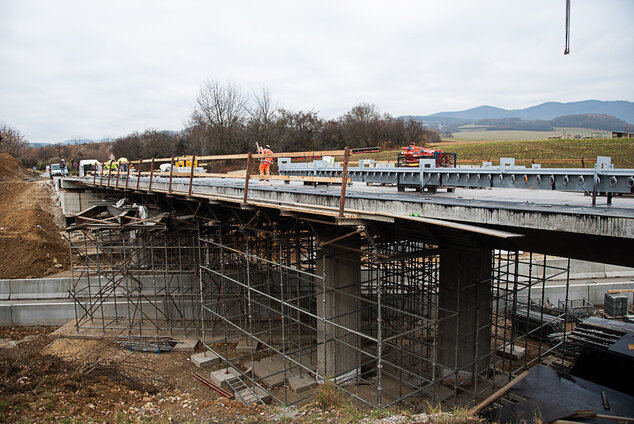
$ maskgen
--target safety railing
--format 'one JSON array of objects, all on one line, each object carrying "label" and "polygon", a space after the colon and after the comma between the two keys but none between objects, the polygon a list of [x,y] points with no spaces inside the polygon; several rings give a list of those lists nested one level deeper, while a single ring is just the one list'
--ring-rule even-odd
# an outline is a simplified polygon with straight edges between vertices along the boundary
[{"label": "safety railing", "polygon": [[[167,190],[168,194],[178,193],[190,196],[194,195],[194,178],[225,178],[244,179],[244,189],[242,205],[248,204],[249,186],[249,181],[253,179],[260,180],[281,180],[286,182],[299,181],[317,184],[341,184],[341,189],[338,213],[339,218],[344,216],[346,187],[351,181],[347,174],[348,163],[351,154],[360,153],[371,153],[378,152],[378,148],[366,149],[351,149],[347,147],[343,150],[288,152],[261,154],[257,153],[222,155],[189,155],[173,156],[169,158],[156,158],[144,159],[117,164],[116,168],[111,164],[105,163],[100,166],[101,170],[93,173],[93,184],[108,187],[140,190],[141,177],[149,177],[146,191],[151,192],[157,177],[168,177]],[[272,175],[252,174],[251,171],[254,160],[269,158],[313,158],[322,156],[343,157],[343,169],[340,176],[330,177]],[[230,160],[245,161],[244,173],[235,172],[231,173],[213,173],[204,171],[202,167],[195,166],[200,162],[223,161]],[[173,183],[175,177],[188,177],[187,192],[176,191]],[[160,165],[169,163],[169,171],[160,169]],[[189,163],[190,166],[175,166],[176,162]]]}]

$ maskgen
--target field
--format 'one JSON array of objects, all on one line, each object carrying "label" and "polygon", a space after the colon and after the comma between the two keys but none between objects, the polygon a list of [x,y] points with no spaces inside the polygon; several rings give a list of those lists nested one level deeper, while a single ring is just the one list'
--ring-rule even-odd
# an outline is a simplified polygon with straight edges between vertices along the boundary
[{"label": "field", "polygon": [[[556,128],[552,131],[533,131],[511,130],[500,130],[490,131],[476,127],[467,125],[460,127],[465,130],[453,133],[453,137],[446,139],[457,141],[464,141],[515,140],[527,140],[546,139],[552,136],[566,136],[573,137],[578,134],[581,137],[604,137],[609,136],[609,132],[580,128]],[[473,129],[468,128],[473,127]]]},{"label": "field", "polygon": [[581,167],[581,158],[584,158],[585,167],[592,167],[597,156],[610,156],[616,168],[634,168],[634,139],[589,139],[587,140],[551,140],[529,141],[496,141],[477,143],[446,142],[437,144],[433,147],[448,151],[457,153],[459,161],[468,161],[479,162],[487,160],[498,162],[500,157],[513,157],[519,160],[523,160],[522,164],[527,164],[533,161],[551,167]]},{"label": "field", "polygon": [[[545,167],[582,167],[582,157],[586,168],[593,166],[597,156],[610,156],[616,168],[634,168],[634,139],[583,139],[581,140],[548,140],[526,141],[490,141],[486,142],[468,141],[459,142],[447,141],[433,144],[429,147],[457,153],[458,164],[479,164],[483,161],[491,161],[498,164],[500,157],[513,157],[517,159],[517,164],[530,166],[531,162],[540,163]],[[352,160],[365,159],[373,159],[379,161],[396,162],[397,150],[388,150],[377,154],[355,155]]]}]

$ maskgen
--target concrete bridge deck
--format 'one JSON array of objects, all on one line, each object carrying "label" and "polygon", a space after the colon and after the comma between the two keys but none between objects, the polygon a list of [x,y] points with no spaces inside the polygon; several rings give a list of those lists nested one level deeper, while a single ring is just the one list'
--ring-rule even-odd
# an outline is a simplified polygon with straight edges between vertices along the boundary
[{"label": "concrete bridge deck", "polygon": [[[431,228],[441,241],[456,242],[451,236],[452,232],[465,232],[495,239],[491,247],[523,250],[621,265],[631,265],[632,261],[629,251],[634,247],[634,197],[614,197],[611,204],[600,204],[593,207],[589,196],[579,193],[537,190],[497,189],[457,189],[452,193],[423,194],[415,192],[397,192],[396,188],[387,186],[369,186],[364,183],[352,183],[347,187],[344,218],[389,223],[400,222],[405,225],[423,224]],[[139,182],[132,176],[126,185],[126,180],[112,181],[89,178],[64,178],[61,188],[78,188],[108,190],[113,197],[154,196],[172,197],[190,201],[203,201],[238,204],[246,208],[244,201],[245,181],[238,178],[194,178],[189,196],[189,178],[174,177],[169,191],[169,177],[153,177],[151,184],[149,178],[141,177]],[[273,209],[281,213],[321,215],[336,219],[340,203],[341,186],[309,186],[297,181],[285,182],[250,180],[248,190],[247,203],[250,207]]]}]

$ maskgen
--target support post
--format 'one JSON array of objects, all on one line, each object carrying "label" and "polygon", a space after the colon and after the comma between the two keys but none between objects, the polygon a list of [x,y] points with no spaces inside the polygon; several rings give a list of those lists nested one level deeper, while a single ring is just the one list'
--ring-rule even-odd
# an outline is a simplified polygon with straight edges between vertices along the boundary
[{"label": "support post", "polygon": [[[460,371],[468,373],[471,378],[488,370],[491,349],[490,332],[492,253],[490,249],[482,248],[467,249],[456,247],[441,249],[440,257],[439,290],[438,362],[443,368],[440,375],[443,376]],[[460,373],[458,379],[468,378]]]},{"label": "support post", "polygon": [[[318,286],[323,291],[317,297],[317,305],[323,304],[323,309],[318,308],[318,314],[323,315],[317,320],[318,338],[318,374],[325,378],[331,378],[355,370],[358,365],[360,342],[358,334],[360,326],[359,302],[361,271],[361,256],[358,252],[347,250],[331,244],[319,250],[317,260],[317,274],[325,277],[323,288]],[[347,247],[356,249],[360,248],[360,237],[348,237],[344,242]],[[330,323],[334,323],[345,328],[337,327]]]}]

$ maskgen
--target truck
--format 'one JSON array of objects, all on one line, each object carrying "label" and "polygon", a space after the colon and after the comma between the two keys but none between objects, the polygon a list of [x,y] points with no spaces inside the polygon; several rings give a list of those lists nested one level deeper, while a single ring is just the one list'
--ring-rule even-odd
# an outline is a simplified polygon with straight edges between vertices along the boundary
[{"label": "truck", "polygon": [[92,159],[88,159],[90,160],[80,160],[79,165],[79,175],[80,177],[84,177],[90,175],[91,175],[91,173],[97,172],[99,167],[99,161]]}]

